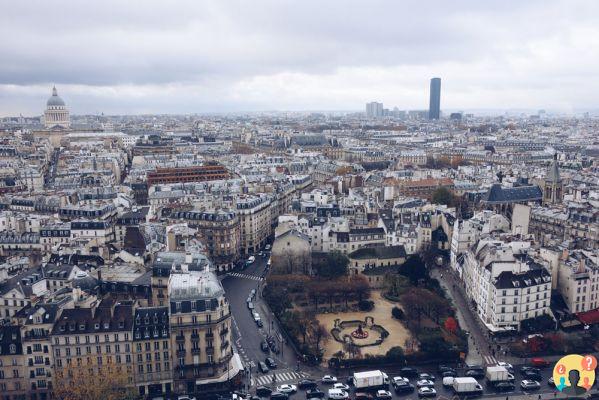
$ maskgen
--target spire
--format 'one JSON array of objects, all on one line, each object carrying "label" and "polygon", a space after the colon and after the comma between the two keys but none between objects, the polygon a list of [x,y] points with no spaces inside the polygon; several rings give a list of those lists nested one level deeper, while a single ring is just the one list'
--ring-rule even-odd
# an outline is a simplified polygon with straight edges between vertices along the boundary
[{"label": "spire", "polygon": [[53,86],[52,95],[53,96],[57,96],[57,90],[55,86]]},{"label": "spire", "polygon": [[548,170],[545,178],[545,182],[557,183],[561,182],[561,180],[557,159],[557,152],[554,156],[554,159],[551,164]]}]

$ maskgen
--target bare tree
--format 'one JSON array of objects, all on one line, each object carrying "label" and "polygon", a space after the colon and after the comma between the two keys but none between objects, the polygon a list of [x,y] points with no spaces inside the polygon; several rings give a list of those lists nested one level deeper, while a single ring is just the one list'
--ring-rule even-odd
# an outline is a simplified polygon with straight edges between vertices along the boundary
[{"label": "bare tree", "polygon": [[135,395],[133,387],[131,374],[123,366],[116,364],[96,365],[89,364],[85,365],[71,365],[57,370],[53,392],[54,397],[63,400],[112,400],[133,399]]}]

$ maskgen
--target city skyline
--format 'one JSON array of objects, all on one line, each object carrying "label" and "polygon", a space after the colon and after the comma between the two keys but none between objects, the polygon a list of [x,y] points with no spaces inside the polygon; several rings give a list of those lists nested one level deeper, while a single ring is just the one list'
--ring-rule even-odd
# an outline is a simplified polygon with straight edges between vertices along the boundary
[{"label": "city skyline", "polygon": [[315,2],[287,5],[269,2],[247,4],[239,3],[200,4],[181,2],[178,7],[134,3],[115,7],[102,3],[15,4],[5,7],[1,27],[4,37],[12,37],[1,44],[0,115],[40,115],[49,88],[56,84],[75,114],[207,113],[282,110],[361,110],[369,98],[404,109],[427,109],[428,103],[427,83],[431,76],[444,77],[444,110],[546,109],[562,112],[596,108],[599,85],[592,77],[599,58],[590,51],[597,36],[597,4],[589,2],[512,2],[509,8],[498,2],[484,3],[464,1],[451,5],[440,2],[433,8],[410,2],[398,5],[381,2],[367,5],[331,3],[326,8]]}]

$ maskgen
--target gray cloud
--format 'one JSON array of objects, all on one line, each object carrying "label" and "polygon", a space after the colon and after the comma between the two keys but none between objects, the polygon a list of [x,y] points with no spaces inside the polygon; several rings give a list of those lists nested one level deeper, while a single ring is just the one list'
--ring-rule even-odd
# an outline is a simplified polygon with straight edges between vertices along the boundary
[{"label": "gray cloud", "polygon": [[75,112],[183,112],[220,110],[287,109],[358,109],[366,100],[377,99],[403,107],[424,106],[428,77],[439,75],[444,79],[444,106],[454,108],[478,106],[491,108],[506,104],[510,107],[578,107],[596,103],[597,83],[589,83],[599,64],[597,49],[599,4],[591,1],[419,1],[172,1],[60,1],[15,2],[3,0],[1,5],[0,34],[4,39],[0,44],[0,114],[38,113],[52,83],[56,83]]}]

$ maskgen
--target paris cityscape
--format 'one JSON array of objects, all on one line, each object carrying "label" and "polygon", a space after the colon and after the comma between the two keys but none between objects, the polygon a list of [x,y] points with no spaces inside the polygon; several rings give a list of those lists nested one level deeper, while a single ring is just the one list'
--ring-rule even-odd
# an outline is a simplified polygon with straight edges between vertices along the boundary
[{"label": "paris cityscape", "polygon": [[[595,377],[599,352],[599,103],[598,56],[590,50],[599,35],[599,4],[590,1],[504,2],[314,2],[226,2],[76,2],[5,4],[0,72],[0,395],[3,400],[144,400],[300,400],[480,399],[506,400],[599,399]],[[534,33],[524,20],[537,24]]]}]

